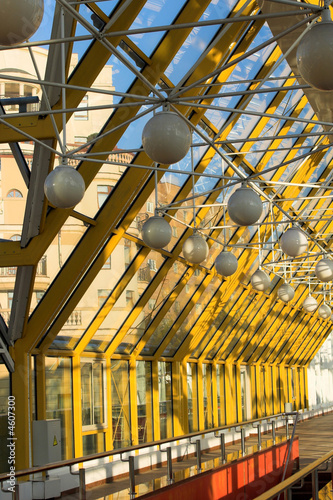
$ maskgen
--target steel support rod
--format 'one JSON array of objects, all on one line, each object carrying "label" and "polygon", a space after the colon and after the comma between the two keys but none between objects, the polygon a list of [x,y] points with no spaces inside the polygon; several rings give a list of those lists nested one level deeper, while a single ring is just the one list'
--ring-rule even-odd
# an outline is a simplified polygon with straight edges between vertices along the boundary
[{"label": "steel support rod", "polygon": [[261,424],[258,424],[257,429],[258,446],[258,451],[262,450],[261,449]]},{"label": "steel support rod", "polygon": [[245,456],[246,452],[245,447],[245,430],[243,427],[241,430],[241,450],[242,456]]},{"label": "steel support rod", "polygon": [[311,473],[312,479],[312,500],[318,500],[318,470],[316,469]]},{"label": "steel support rod", "polygon": [[197,467],[197,471],[199,474],[202,470],[201,465],[201,449],[200,440],[196,440],[196,451]]},{"label": "steel support rod", "polygon": [[169,447],[166,449],[167,455],[167,480],[168,484],[172,484],[174,481],[173,477],[172,464],[172,451],[171,447]]},{"label": "steel support rod", "polygon": [[130,456],[128,457],[129,465],[129,470],[130,490],[130,498],[131,500],[135,498],[136,493],[135,492],[135,477],[134,460],[134,456]]},{"label": "steel support rod", "polygon": [[272,427],[272,435],[273,445],[277,444],[276,443],[276,423],[274,419],[271,423]]},{"label": "steel support rod", "polygon": [[84,469],[83,467],[79,469],[79,499],[82,500],[86,500],[86,491],[85,472],[85,467]]},{"label": "steel support rod", "polygon": [[225,464],[226,462],[226,457],[225,440],[225,436],[223,432],[221,435],[220,433],[220,442],[221,454],[222,464]]}]

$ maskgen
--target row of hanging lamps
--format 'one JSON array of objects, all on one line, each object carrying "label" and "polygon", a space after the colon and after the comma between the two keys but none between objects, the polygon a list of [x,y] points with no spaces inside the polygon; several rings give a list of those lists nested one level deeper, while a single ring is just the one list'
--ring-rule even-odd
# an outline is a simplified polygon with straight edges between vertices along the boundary
[{"label": "row of hanging lamps", "polygon": [[228,213],[233,222],[241,226],[249,226],[257,222],[261,215],[263,207],[262,202],[258,194],[252,189],[247,187],[246,184],[242,184],[242,186],[235,191],[230,197],[227,204]]},{"label": "row of hanging lamps", "polygon": [[208,245],[205,239],[194,229],[194,233],[189,237],[185,241],[183,245],[182,250],[184,256],[187,261],[193,264],[199,264],[204,261],[208,257],[209,249]]},{"label": "row of hanging lamps", "polygon": [[258,270],[254,272],[251,278],[251,284],[254,289],[258,291],[264,292],[268,290],[270,286],[271,282],[269,277],[267,273],[261,269],[258,269]]},{"label": "row of hanging lamps", "polygon": [[142,145],[145,152],[153,162],[163,164],[173,164],[178,162],[184,158],[190,149],[191,143],[191,132],[185,121],[177,113],[166,110],[155,114],[146,124],[143,129],[142,136]]},{"label": "row of hanging lamps", "polygon": [[287,283],[283,283],[278,290],[277,295],[278,293],[278,296],[282,301],[286,303],[290,302],[294,298],[295,294],[295,290],[294,289],[291,285]]},{"label": "row of hanging lamps", "polygon": [[318,307],[318,303],[316,299],[311,295],[310,295],[303,301],[302,306],[303,308],[306,312],[311,313],[315,311]]},{"label": "row of hanging lamps", "polygon": [[287,255],[291,257],[296,257],[307,251],[308,247],[308,243],[307,238],[303,231],[296,227],[292,227],[286,230],[282,235],[280,239],[280,246],[283,252]]},{"label": "row of hanging lamps", "polygon": [[333,90],[333,75],[332,71],[333,61],[333,24],[331,20],[329,5],[326,5],[322,12],[322,21],[315,24],[305,34],[299,44],[296,53],[296,61],[299,73],[304,80],[315,89],[325,91],[329,91]]},{"label": "row of hanging lamps", "polygon": [[326,319],[330,317],[331,315],[331,310],[329,306],[325,303],[323,303],[318,309],[318,316],[323,319]]},{"label": "row of hanging lamps", "polygon": [[0,15],[2,20],[0,26],[0,45],[9,46],[14,46],[22,43],[30,38],[36,31],[39,27],[42,21],[44,10],[44,4],[43,0],[1,0],[0,5]]},{"label": "row of hanging lamps", "polygon": [[228,277],[232,275],[237,271],[238,265],[238,261],[236,257],[232,252],[224,250],[216,257],[214,265],[217,273],[225,277]]},{"label": "row of hanging lamps", "polygon": [[332,281],[333,279],[333,261],[327,258],[324,258],[319,261],[316,265],[315,269],[315,273],[317,277],[320,281],[327,282]]},{"label": "row of hanging lamps", "polygon": [[78,204],[82,199],[85,192],[85,183],[83,178],[79,172],[74,168],[68,165],[60,165],[53,169],[48,175],[45,180],[44,187],[44,193],[51,204],[58,208],[71,208]]},{"label": "row of hanging lamps", "polygon": [[146,245],[152,248],[157,249],[161,249],[169,244],[171,240],[172,234],[172,230],[170,225],[168,221],[164,218],[156,214],[148,219],[147,219],[143,225],[141,232],[142,238]]}]

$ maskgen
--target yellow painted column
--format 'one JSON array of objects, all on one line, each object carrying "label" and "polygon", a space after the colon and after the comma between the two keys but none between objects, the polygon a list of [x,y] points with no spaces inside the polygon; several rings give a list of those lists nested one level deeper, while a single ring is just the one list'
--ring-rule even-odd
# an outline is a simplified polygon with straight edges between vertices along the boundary
[{"label": "yellow painted column", "polygon": [[271,367],[268,365],[264,365],[265,371],[265,383],[266,403],[266,415],[272,415],[273,413],[273,393],[272,374]]},{"label": "yellow painted column", "polygon": [[177,436],[182,434],[181,414],[182,410],[181,395],[182,393],[180,367],[180,362],[172,362],[172,389],[173,411],[173,423],[174,435]]},{"label": "yellow painted column", "polygon": [[19,348],[20,341],[17,341],[15,347],[15,370],[12,374],[12,394],[15,398],[15,427],[16,449],[15,458],[16,462],[15,466],[17,471],[23,469],[29,468],[30,464],[29,459],[30,439],[29,441],[31,422],[31,411],[29,404],[31,389],[30,356]]},{"label": "yellow painted column", "polygon": [[220,409],[220,418],[219,425],[225,425],[226,423],[226,414],[225,393],[225,365],[220,365],[220,378],[219,382],[220,392],[220,405],[219,403]]},{"label": "yellow painted column", "polygon": [[287,376],[286,367],[285,367],[281,365],[279,367],[280,390],[281,409],[282,413],[284,410],[284,406],[286,402],[289,402],[289,397],[287,383]]},{"label": "yellow painted column", "polygon": [[82,439],[82,415],[81,392],[81,378],[80,359],[79,355],[75,354],[72,361],[73,372],[72,376],[73,384],[73,410],[74,432],[74,456],[78,457],[82,456],[83,452]]},{"label": "yellow painted column", "polygon": [[112,420],[112,412],[111,389],[111,365],[110,358],[106,358],[106,407],[107,427],[105,435],[105,446],[106,450],[111,450],[112,448],[113,437]]},{"label": "yellow painted column", "polygon": [[198,404],[198,366],[195,362],[191,364],[192,368],[192,400],[193,422],[193,431],[195,431],[199,429],[199,425]]},{"label": "yellow painted column", "polygon": [[218,411],[217,390],[217,370],[216,363],[213,363],[212,368],[212,416],[213,420],[212,424],[214,428],[219,426],[218,417]]},{"label": "yellow painted column", "polygon": [[46,385],[45,362],[45,355],[40,354],[36,356],[35,371],[36,369],[36,395],[35,393],[36,401],[36,405],[37,413],[36,420],[46,420]]},{"label": "yellow painted column", "polygon": [[203,389],[202,368],[202,362],[198,362],[197,369],[197,377],[198,399],[198,429],[201,430],[205,429],[205,424],[204,403],[204,393]]},{"label": "yellow painted column", "polygon": [[308,366],[305,366],[304,369],[304,404],[305,408],[309,409],[308,389]]},{"label": "yellow painted column", "polygon": [[160,440],[160,426],[159,397],[158,374],[158,362],[153,360],[152,365],[152,377],[153,399],[153,411],[154,433],[154,441]]},{"label": "yellow painted column", "polygon": [[236,393],[235,395],[236,389],[234,373],[234,364],[225,363],[225,391],[226,413],[226,425],[236,423]]},{"label": "yellow painted column", "polygon": [[240,365],[236,365],[235,370],[235,391],[237,400],[236,404],[237,412],[236,416],[237,420],[237,422],[242,422],[243,418],[242,417],[242,407],[241,386]]},{"label": "yellow painted column", "polygon": [[250,368],[250,374],[251,394],[251,399],[252,417],[253,419],[258,418],[257,400],[257,396],[256,375],[256,365],[251,365]]},{"label": "yellow painted column", "polygon": [[300,409],[301,407],[300,385],[300,371],[299,367],[295,367],[294,371],[294,375],[295,393],[295,400],[296,408],[294,408],[296,411]]},{"label": "yellow painted column", "polygon": [[64,386],[66,387],[66,391],[64,397],[64,405],[65,409],[64,414],[65,443],[65,451],[64,455],[65,459],[73,458],[73,422],[74,422],[72,410],[73,406],[72,381],[72,368],[71,359],[69,359],[70,362],[64,371]]},{"label": "yellow painted column", "polygon": [[137,399],[137,389],[136,366],[136,360],[132,357],[129,362],[129,382],[130,386],[129,389],[130,399],[129,403],[130,409],[131,422],[129,431],[131,435],[130,441],[132,445],[138,444],[138,422]]},{"label": "yellow painted column", "polygon": [[180,369],[180,415],[179,419],[180,419],[181,434],[186,434],[189,432],[188,417],[188,397],[187,374],[187,361],[182,361],[184,362],[179,363]]},{"label": "yellow painted column", "polygon": [[272,389],[273,409],[273,413],[276,414],[281,412],[281,407],[279,393],[280,395],[280,390],[278,376],[278,367],[274,364],[271,368],[272,375],[271,377]]}]

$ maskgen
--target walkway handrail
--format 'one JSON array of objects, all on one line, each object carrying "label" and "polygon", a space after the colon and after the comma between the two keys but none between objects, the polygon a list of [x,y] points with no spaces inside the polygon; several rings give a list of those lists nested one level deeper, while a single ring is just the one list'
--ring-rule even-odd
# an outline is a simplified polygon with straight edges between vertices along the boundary
[{"label": "walkway handrail", "polygon": [[[125,448],[111,450],[81,457],[51,463],[44,466],[33,467],[23,470],[17,471],[11,475],[17,478],[29,475],[48,471],[64,467],[70,467],[85,462],[116,455],[120,455],[141,449],[150,448],[153,446],[160,446],[176,441],[190,439],[194,437],[211,433],[217,434],[223,431],[234,429],[238,427],[245,427],[253,424],[257,422],[276,420],[277,419],[291,414],[286,413],[279,413],[273,415],[246,421],[198,431],[178,436],[136,445]],[[0,484],[8,479],[8,473],[0,474]]]},{"label": "walkway handrail", "polygon": [[255,498],[255,500],[270,500],[278,496],[282,493],[287,492],[295,484],[300,482],[303,478],[316,471],[323,464],[332,458],[333,458],[333,450],[331,451],[294,474],[287,479],[272,488],[266,492]]}]

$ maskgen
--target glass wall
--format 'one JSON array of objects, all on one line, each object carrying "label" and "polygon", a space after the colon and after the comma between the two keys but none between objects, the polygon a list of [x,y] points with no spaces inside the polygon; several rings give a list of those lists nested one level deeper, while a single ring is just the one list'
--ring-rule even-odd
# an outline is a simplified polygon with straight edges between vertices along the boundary
[{"label": "glass wall", "polygon": [[152,402],[152,369],[151,362],[137,361],[136,366],[137,394],[137,403],[138,425],[138,439],[139,443],[152,441],[153,437],[153,425]]},{"label": "glass wall", "polygon": [[49,357],[45,359],[45,373],[46,395],[46,419],[60,419],[61,423],[62,449],[62,459],[73,457],[73,422],[72,399],[72,387],[71,364],[71,358],[66,358]]},{"label": "glass wall", "polygon": [[127,360],[111,360],[111,392],[112,414],[112,434],[113,448],[118,448],[127,447],[132,444],[131,433],[130,396],[129,377],[129,365]]},{"label": "glass wall", "polygon": [[158,362],[158,372],[159,394],[160,422],[160,439],[168,438],[173,436],[173,419],[172,390],[172,364],[168,362]]}]

